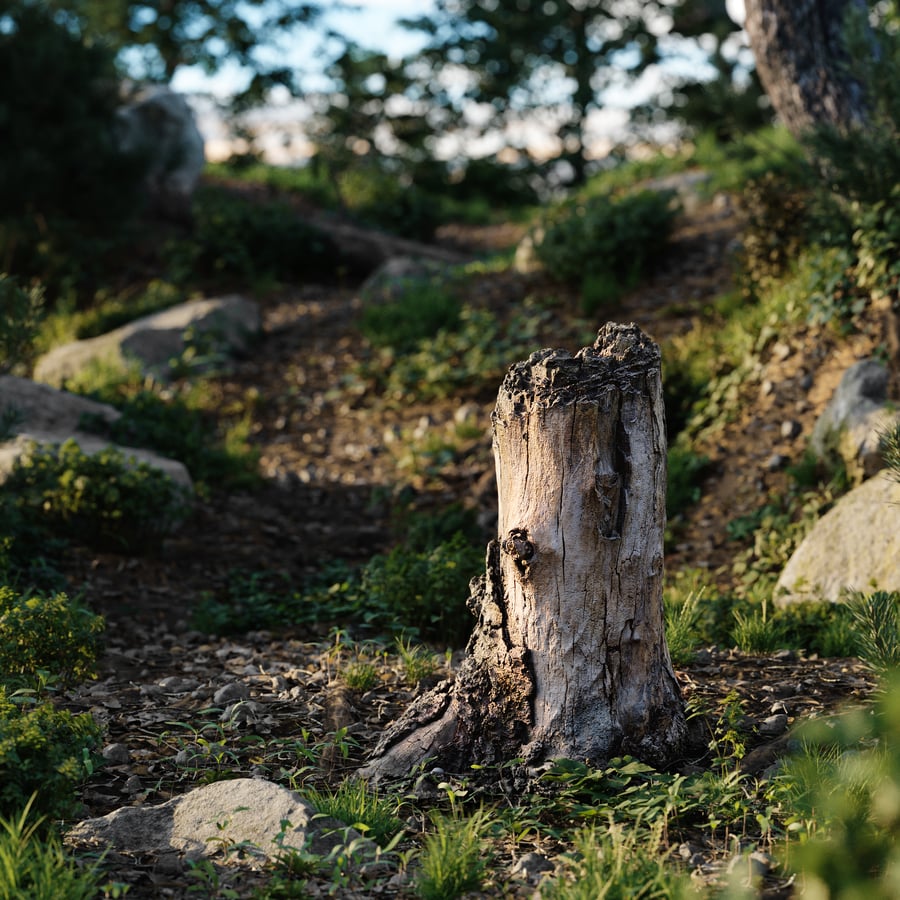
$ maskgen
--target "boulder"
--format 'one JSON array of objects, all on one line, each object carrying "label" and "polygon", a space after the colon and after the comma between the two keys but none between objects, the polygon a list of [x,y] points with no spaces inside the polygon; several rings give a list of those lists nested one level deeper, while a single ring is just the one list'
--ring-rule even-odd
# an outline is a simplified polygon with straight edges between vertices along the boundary
[{"label": "boulder", "polygon": [[449,266],[440,262],[420,257],[406,256],[397,256],[386,260],[363,282],[358,291],[359,298],[366,304],[381,302],[395,301],[413,286],[419,286],[439,278],[447,279]]},{"label": "boulder", "polygon": [[[241,845],[242,855],[251,861],[275,857],[283,848],[301,850],[324,856],[336,848],[361,838],[358,832],[333,819],[318,815],[315,809],[295,792],[262,779],[242,778],[215,782],[195,789],[159,805],[123,807],[99,818],[85,820],[75,825],[66,836],[66,843],[77,846],[90,845],[137,854],[165,855],[175,852],[191,861],[211,856],[224,847]],[[240,861],[236,853],[228,861]]]},{"label": "boulder", "polygon": [[[10,375],[2,375],[0,379],[0,414],[8,418],[4,434],[0,434],[0,484],[4,480],[31,443],[58,445],[73,437],[86,454],[94,454],[110,446],[110,442],[81,429],[80,424],[83,416],[97,417],[108,424],[116,421],[122,415],[111,406]],[[188,490],[192,490],[192,480],[184,464],[143,448],[119,447],[124,456],[160,469],[175,482]]]},{"label": "boulder", "polygon": [[168,218],[185,221],[190,219],[192,198],[205,164],[204,141],[196,123],[193,111],[183,96],[164,86],[150,86],[133,93],[117,112],[117,138],[120,149],[127,154],[139,154],[146,160],[145,191],[152,210]]},{"label": "boulder", "polygon": [[838,601],[845,590],[900,590],[900,482],[886,472],[881,472],[846,495],[819,520],[791,557],[777,582],[774,600],[781,605],[802,600]]},{"label": "boulder", "polygon": [[858,483],[883,467],[880,445],[881,435],[900,418],[900,414],[888,408],[887,399],[889,372],[880,362],[870,359],[857,362],[845,372],[828,405],[814,426],[809,445],[820,460],[836,454],[844,463],[852,479]]},{"label": "boulder", "polygon": [[140,318],[100,336],[74,342],[54,348],[35,362],[34,380],[60,386],[92,363],[103,363],[123,368],[134,361],[144,373],[164,380],[170,374],[172,361],[180,359],[192,340],[204,352],[236,354],[246,351],[250,340],[261,331],[261,318],[257,303],[238,295],[195,300]]}]

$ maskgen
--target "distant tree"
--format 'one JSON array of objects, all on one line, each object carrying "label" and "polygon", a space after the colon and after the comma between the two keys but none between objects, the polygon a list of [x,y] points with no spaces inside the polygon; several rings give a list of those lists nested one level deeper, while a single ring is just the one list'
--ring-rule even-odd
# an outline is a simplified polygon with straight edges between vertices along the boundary
[{"label": "distant tree", "polygon": [[[665,4],[632,0],[437,0],[434,15],[406,22],[407,26],[426,32],[431,37],[422,58],[429,66],[424,70],[433,102],[460,125],[466,106],[480,104],[480,118],[486,119],[486,129],[499,130],[511,122],[525,120],[539,113],[544,124],[549,121],[561,147],[558,157],[571,165],[574,184],[584,181],[589,161],[588,117],[601,106],[603,90],[638,72],[657,57],[656,41],[649,26]],[[526,136],[507,142],[516,149],[524,151],[530,139]]]},{"label": "distant tree", "polygon": [[852,71],[846,40],[847,14],[856,9],[860,21],[865,22],[869,5],[863,0],[746,0],[746,27],[754,54],[760,79],[779,117],[791,132],[799,136],[821,126],[849,127],[861,124],[866,118],[866,102],[864,86]]},{"label": "distant tree", "polygon": [[45,0],[45,4],[57,13],[58,18],[81,30],[86,37],[100,38],[115,51],[128,72],[141,80],[168,83],[180,67],[199,66],[208,74],[217,73],[225,64],[241,66],[249,75],[249,81],[239,98],[246,103],[264,98],[275,84],[297,89],[295,68],[284,64],[284,49],[279,43],[289,38],[295,26],[312,24],[320,12],[319,0],[120,0]]}]

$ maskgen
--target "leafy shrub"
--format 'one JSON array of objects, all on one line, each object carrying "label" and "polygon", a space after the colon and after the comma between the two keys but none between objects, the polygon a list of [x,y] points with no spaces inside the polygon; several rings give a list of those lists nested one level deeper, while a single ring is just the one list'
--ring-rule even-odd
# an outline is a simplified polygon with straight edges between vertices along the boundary
[{"label": "leafy shrub", "polygon": [[24,362],[30,357],[34,338],[38,328],[38,321],[43,305],[43,292],[39,288],[23,289],[15,279],[0,273],[0,310],[4,313],[0,317],[0,374],[7,372],[17,364]]},{"label": "leafy shrub", "polygon": [[857,637],[859,656],[875,671],[884,674],[900,669],[900,592],[876,591],[868,594],[858,591],[850,592],[847,599]]},{"label": "leafy shrub", "polygon": [[460,304],[454,294],[434,282],[415,282],[404,287],[396,298],[386,303],[369,305],[363,311],[360,327],[363,334],[375,347],[389,347],[397,354],[409,352],[422,340],[432,338],[441,330],[455,331],[460,321]]},{"label": "leafy shrub", "polygon": [[51,532],[98,547],[139,552],[155,548],[174,523],[185,514],[187,506],[183,491],[162,472],[144,463],[130,464],[120,450],[110,447],[92,456],[85,454],[74,440],[70,439],[57,448],[34,445],[17,462],[4,487],[15,499],[15,505],[24,518]]},{"label": "leafy shrub", "polygon": [[44,819],[32,816],[32,801],[9,818],[0,818],[0,898],[53,898],[57,900],[93,900],[99,893],[99,863],[83,866],[68,856],[55,832],[44,833]]},{"label": "leafy shrub", "polygon": [[104,624],[103,620],[63,593],[47,596],[40,595],[22,596],[9,587],[0,587],[0,668],[6,681],[37,677],[40,670],[45,670],[65,683],[92,675]]},{"label": "leafy shrub", "polygon": [[357,779],[345,780],[337,789],[323,791],[312,789],[304,790],[304,795],[319,813],[329,816],[362,832],[381,846],[386,846],[404,825],[397,817],[397,802],[380,794],[364,781]]},{"label": "leafy shrub", "polygon": [[0,685],[0,815],[9,816],[22,810],[34,794],[33,809],[55,819],[71,814],[74,804],[73,789],[91,772],[91,752],[100,745],[101,731],[89,714],[73,715],[46,702],[32,706],[19,704]]},{"label": "leafy shrub", "polygon": [[591,313],[623,291],[633,286],[666,246],[677,212],[673,193],[647,190],[615,197],[599,196],[564,205],[550,215],[543,224],[543,234],[536,243],[535,253],[553,278],[581,286],[585,294],[585,311]]},{"label": "leafy shrub", "polygon": [[258,476],[257,469],[258,454],[234,435],[223,434],[212,414],[192,403],[189,397],[169,392],[164,394],[157,388],[145,389],[146,380],[139,378],[140,389],[134,391],[134,383],[127,379],[122,383],[111,382],[91,395],[118,408],[122,415],[112,423],[97,419],[82,421],[82,426],[124,446],[146,447],[184,463],[198,487],[221,485],[236,487],[253,484]]},{"label": "leafy shrub", "polygon": [[303,222],[298,212],[287,204],[254,202],[220,189],[206,188],[198,191],[194,200],[194,227],[190,236],[171,241],[164,251],[164,257],[170,267],[171,278],[178,284],[190,284],[200,280],[253,282],[262,279],[289,280],[332,279],[341,264],[338,251],[329,237],[318,229]]}]

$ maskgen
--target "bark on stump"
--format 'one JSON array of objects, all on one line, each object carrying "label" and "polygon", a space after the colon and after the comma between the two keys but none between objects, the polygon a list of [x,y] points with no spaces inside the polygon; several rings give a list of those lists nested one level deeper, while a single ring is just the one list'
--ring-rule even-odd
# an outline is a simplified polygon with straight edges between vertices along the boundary
[{"label": "bark on stump", "polygon": [[478,619],[458,675],[422,696],[386,731],[361,775],[375,779],[404,775],[427,759],[453,770],[521,757],[530,764],[564,756],[599,763],[626,752],[660,766],[676,758],[687,734],[682,702],[665,641],[662,596],[666,469],[666,440],[658,347],[635,326],[609,325],[603,327],[594,344],[572,356],[561,350],[542,350],[511,368],[502,384],[493,416],[493,441],[499,493],[499,538],[488,545],[485,574],[472,581],[469,607]]}]

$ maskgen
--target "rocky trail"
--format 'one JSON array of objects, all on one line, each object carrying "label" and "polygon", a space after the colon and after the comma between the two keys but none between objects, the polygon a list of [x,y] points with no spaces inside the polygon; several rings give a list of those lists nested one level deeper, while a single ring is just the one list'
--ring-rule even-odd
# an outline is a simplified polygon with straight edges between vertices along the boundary
[{"label": "rocky trail", "polygon": [[[489,429],[494,396],[467,396],[464,415],[483,430],[448,462],[430,469],[403,461],[400,438],[459,422],[461,401],[376,403],[354,381],[354,369],[367,350],[358,330],[361,301],[355,286],[301,286],[261,298],[264,336],[254,350],[215,380],[224,405],[252,396],[253,428],[264,483],[259,489],[199,499],[194,514],[154,557],[127,557],[76,549],[66,564],[73,586],[108,622],[99,678],[66,695],[65,706],[92,713],[108,730],[107,763],[90,779],[84,794],[85,816],[101,816],[118,807],[159,803],[215,779],[259,775],[297,787],[335,785],[359,765],[378,735],[423,685],[410,684],[398,657],[333,636],[327,626],[301,628],[288,621],[277,633],[258,631],[223,638],[193,629],[190,612],[203,596],[224,591],[235,572],[276,572],[297,585],[335,559],[357,565],[390,545],[397,485],[406,484],[417,506],[430,509],[458,501],[476,511],[489,539],[494,495]],[[725,535],[727,522],[758,507],[769,492],[783,487],[787,461],[799,461],[812,425],[848,364],[870,352],[879,336],[864,333],[842,342],[808,331],[772,340],[742,391],[749,401],[705,451],[710,459],[701,502],[686,515],[668,569],[708,569],[727,585],[734,548]],[[755,776],[769,767],[794,722],[862,700],[874,687],[867,670],[857,660],[809,659],[786,652],[762,659],[722,649],[702,651],[696,662],[677,671],[685,697],[698,708],[714,711],[740,698],[749,750],[744,769]],[[703,203],[677,228],[672,249],[651,279],[624,299],[614,318],[635,322],[658,341],[685,332],[710,300],[732,287],[731,250],[740,220],[728,203]],[[110,879],[131,885],[128,898],[185,897],[195,880],[184,861],[142,852],[115,852],[105,862]],[[549,288],[537,276],[485,271],[477,300],[503,316]],[[599,326],[570,313],[578,302],[557,294],[536,345],[576,349]],[[441,236],[459,252],[510,241],[518,235],[456,231]],[[361,692],[347,688],[341,673],[361,657],[378,663],[378,684]],[[515,862],[512,851],[496,878],[494,896],[530,896],[534,886],[509,874]],[[242,870],[225,878],[237,896],[249,896],[263,876]],[[402,896],[403,878],[384,883],[364,896]],[[436,647],[442,665],[432,678],[447,674],[454,661]],[[308,896],[325,895],[330,885],[310,880]],[[722,864],[709,854],[702,865]]]}]

